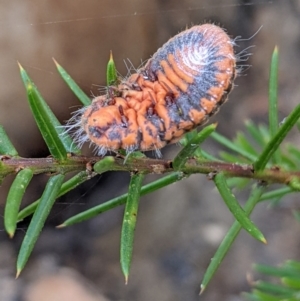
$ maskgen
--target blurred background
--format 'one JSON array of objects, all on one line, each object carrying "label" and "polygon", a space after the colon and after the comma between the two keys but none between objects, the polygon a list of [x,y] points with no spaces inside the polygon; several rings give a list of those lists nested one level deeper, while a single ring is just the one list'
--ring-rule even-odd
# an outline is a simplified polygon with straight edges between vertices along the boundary
[{"label": "blurred background", "polygon": [[[24,88],[19,75],[17,60],[26,69],[44,97],[61,122],[68,120],[71,113],[79,107],[79,102],[56,72],[52,57],[56,59],[70,74],[88,95],[99,95],[99,88],[105,85],[105,68],[112,49],[118,70],[123,75],[127,74],[126,64],[137,67],[151,56],[169,38],[189,26],[209,22],[214,22],[224,27],[232,38],[241,37],[236,49],[237,53],[248,47],[251,55],[247,64],[252,65],[235,80],[236,86],[228,101],[213,120],[219,122],[218,131],[228,137],[233,137],[238,129],[244,130],[243,122],[250,118],[258,122],[267,122],[268,79],[270,59],[274,46],[278,45],[280,53],[279,83],[280,119],[284,118],[300,100],[299,78],[300,74],[300,0],[226,0],[168,0],[164,1],[126,0],[102,0],[26,1],[1,1],[0,20],[1,25],[0,38],[0,123],[4,126],[20,155],[26,157],[44,157],[49,154],[30,113]],[[13,241],[9,240],[1,224],[0,241],[0,301],[58,301],[63,300],[82,301],[117,300],[144,301],[157,300],[161,301],[198,300],[199,286],[205,270],[220,242],[234,220],[216,192],[212,183],[203,175],[196,175],[146,197],[141,201],[136,232],[133,261],[129,284],[125,286],[119,263],[119,242],[123,208],[119,208],[86,222],[65,229],[57,230],[56,226],[72,215],[126,192],[129,178],[126,173],[107,173],[86,183],[62,198],[56,203],[26,267],[18,280],[14,280],[16,256],[30,220],[23,221]],[[298,207],[298,195],[286,198],[278,207],[270,208],[267,203],[260,204],[253,215],[253,219],[266,236],[269,245],[263,245],[242,232],[201,299],[207,301],[223,300],[230,301],[242,300],[239,292],[250,290],[245,275],[250,272],[252,263],[278,264],[287,259],[300,259],[299,226],[291,216],[291,210]],[[42,193],[47,177],[38,175],[28,189],[23,205],[36,200]],[[0,201],[2,210],[12,178],[7,178],[1,186]],[[181,148],[175,145],[166,147],[163,151],[164,158],[172,158]],[[221,148],[209,140],[205,145],[206,150],[216,154]],[[245,200],[248,194],[237,192],[240,201]],[[84,154],[90,154],[90,149],[84,148]],[[293,136],[295,144],[299,141],[299,137]],[[148,182],[155,177],[148,176]]]}]

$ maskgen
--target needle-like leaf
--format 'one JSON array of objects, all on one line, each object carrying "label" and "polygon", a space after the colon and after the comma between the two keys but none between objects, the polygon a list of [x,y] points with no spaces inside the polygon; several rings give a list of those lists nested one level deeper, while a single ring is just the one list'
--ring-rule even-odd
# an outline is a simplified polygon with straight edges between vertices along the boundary
[{"label": "needle-like leaf", "polygon": [[[208,267],[205,272],[200,288],[200,294],[203,293],[209,283],[216,272],[218,268],[222,262],[242,228],[241,224],[237,221],[235,221],[219,246]],[[245,206],[245,213],[249,216],[255,207],[261,196],[265,188],[265,187],[261,186],[257,187],[256,185],[252,188],[252,192]]]},{"label": "needle-like leaf", "polygon": [[59,174],[58,175],[52,176],[47,183],[39,204],[33,216],[28,228],[25,236],[22,243],[18,256],[17,263],[17,271],[16,278],[18,277],[25,266],[32,251],[40,233],[44,225],[46,219],[49,214],[52,207],[57,197],[63,181],[65,175]]},{"label": "needle-like leaf", "polygon": [[18,152],[17,151],[14,147],[7,135],[3,127],[1,125],[0,127],[0,155],[14,156],[18,156]]},{"label": "needle-like leaf", "polygon": [[236,144],[232,142],[228,139],[221,135],[215,132],[214,131],[211,135],[212,138],[216,141],[222,145],[223,145],[229,149],[230,149],[243,156],[251,161],[252,161],[256,160],[256,156],[249,152],[236,145]]},{"label": "needle-like leaf", "polygon": [[[57,197],[59,197],[65,194],[78,186],[89,179],[89,175],[86,171],[82,171],[73,177],[62,184],[61,188]],[[20,211],[17,218],[18,222],[31,215],[34,213],[41,200],[42,199],[37,200]]]},{"label": "needle-like leaf", "polygon": [[261,232],[254,224],[249,218],[236,199],[232,193],[226,182],[226,178],[223,172],[219,172],[214,178],[214,181],[217,188],[228,208],[234,216],[235,218],[248,233],[258,240],[266,244],[266,240]]},{"label": "needle-like leaf", "polygon": [[144,175],[142,174],[135,174],[131,176],[131,180],[129,185],[128,196],[125,208],[121,234],[120,255],[121,268],[125,278],[125,282],[127,285],[131,263],[133,248],[134,238],[134,234],[136,225],[138,209],[140,196],[140,192]]},{"label": "needle-like leaf", "polygon": [[58,64],[56,60],[53,57],[53,60],[59,73],[63,79],[69,87],[77,97],[84,106],[87,106],[91,104],[91,100],[81,89],[77,84],[66,71],[62,66]]},{"label": "needle-like leaf", "polygon": [[175,170],[179,170],[184,166],[186,162],[196,151],[199,147],[199,146],[216,128],[217,124],[212,124],[208,126],[207,126],[198,133],[188,141],[186,146],[182,149],[174,159],[173,162],[173,166]]},{"label": "needle-like leaf", "polygon": [[112,50],[110,53],[110,58],[107,67],[107,71],[106,75],[107,77],[107,86],[109,86],[116,85],[116,84],[118,80],[117,72],[115,64],[113,59]]},{"label": "needle-like leaf", "polygon": [[10,188],[7,198],[4,214],[4,223],[6,231],[12,239],[16,229],[18,213],[22,199],[27,187],[31,180],[33,176],[33,172],[30,168],[25,168],[18,173],[15,179]]},{"label": "needle-like leaf", "polygon": [[[270,137],[274,137],[277,132],[279,127],[278,116],[278,87],[277,89],[278,83],[278,49],[276,46],[275,48],[272,55],[270,71],[269,84],[269,125]],[[273,163],[275,164],[279,164],[280,162],[280,154],[278,150],[274,152],[273,159]]]},{"label": "needle-like leaf", "polygon": [[278,148],[286,136],[295,124],[300,117],[300,105],[298,105],[290,114],[285,120],[285,121],[282,125],[278,130],[274,137],[270,140],[261,154],[254,164],[254,170],[256,171],[263,170],[267,164],[274,153]]},{"label": "needle-like leaf", "polygon": [[[74,224],[79,223],[92,218],[102,213],[112,209],[118,206],[125,204],[128,196],[128,193],[122,195],[104,203],[82,212],[68,219],[58,226],[60,228],[73,225]],[[145,195],[160,189],[178,181],[183,180],[181,179],[188,177],[181,172],[175,172],[160,179],[143,186],[141,189],[141,196]]]},{"label": "needle-like leaf", "polygon": [[63,160],[67,158],[67,152],[75,153],[79,154],[80,152],[68,134],[64,132],[64,130],[59,122],[49,107],[46,103],[34,84],[29,77],[26,71],[19,65],[20,69],[21,77],[24,83],[27,93],[29,103],[30,107],[40,131],[48,147],[51,154],[56,158],[60,160]]}]

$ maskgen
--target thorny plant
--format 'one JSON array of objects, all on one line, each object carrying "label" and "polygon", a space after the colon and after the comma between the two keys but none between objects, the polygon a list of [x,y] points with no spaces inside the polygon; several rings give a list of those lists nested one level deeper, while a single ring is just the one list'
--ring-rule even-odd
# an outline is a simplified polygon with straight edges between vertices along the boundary
[{"label": "thorny plant", "polygon": [[[124,216],[121,234],[121,267],[127,284],[130,269],[133,247],[134,234],[140,197],[198,173],[206,174],[215,184],[222,198],[236,220],[224,238],[205,272],[201,285],[201,293],[206,288],[240,231],[244,229],[255,238],[265,244],[266,239],[254,223],[250,220],[249,216],[257,204],[262,201],[279,199],[286,195],[300,190],[300,149],[290,144],[281,145],[284,139],[295,124],[300,128],[300,104],[279,125],[277,105],[277,85],[278,51],[275,47],[271,62],[269,90],[269,125],[256,125],[250,121],[245,122],[246,133],[239,132],[235,139],[231,141],[215,132],[216,124],[208,125],[199,132],[193,131],[187,134],[181,141],[183,148],[173,160],[152,159],[139,152],[135,152],[126,158],[121,154],[103,157],[87,157],[83,156],[71,137],[65,133],[63,128],[44,100],[25,70],[20,66],[21,77],[26,88],[29,104],[40,131],[49,149],[51,157],[35,159],[20,157],[5,132],[4,128],[0,126],[0,182],[10,174],[17,175],[8,193],[4,217],[5,228],[10,238],[14,236],[18,222],[31,215],[33,215],[20,249],[17,261],[17,278],[24,268],[53,205],[58,198],[95,175],[110,171],[126,171],[130,173],[131,179],[127,193],[76,215],[63,222],[58,228],[66,227],[87,220],[116,207],[125,204]],[[27,187],[35,174],[46,173],[50,175],[42,196],[30,205],[20,210],[20,204]],[[55,61],[56,66],[59,73],[84,106],[90,105],[91,100],[79,87],[65,70]],[[244,185],[250,179],[255,180],[248,199],[243,209],[232,193],[231,188]],[[204,150],[201,145],[207,138],[212,138],[228,150],[221,153],[219,158],[213,157]],[[117,72],[111,56],[107,69],[107,80],[108,86],[117,81]],[[143,178],[151,173],[164,175],[159,179],[143,186]],[[71,172],[78,173],[68,180],[64,181],[66,175]],[[273,188],[273,183],[282,184],[281,188]],[[249,143],[249,135],[255,143]]]}]

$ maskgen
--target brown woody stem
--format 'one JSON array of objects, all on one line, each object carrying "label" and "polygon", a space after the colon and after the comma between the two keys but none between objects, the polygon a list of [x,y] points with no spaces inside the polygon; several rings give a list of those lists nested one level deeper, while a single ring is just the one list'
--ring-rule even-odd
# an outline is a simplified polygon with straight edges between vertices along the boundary
[{"label": "brown woody stem", "polygon": [[[183,173],[190,174],[199,173],[211,176],[221,171],[228,177],[242,177],[255,179],[269,183],[274,183],[289,184],[293,181],[300,182],[300,171],[296,171],[288,172],[277,167],[255,172],[252,165],[226,163],[213,161],[206,161],[202,162],[193,158],[188,160],[185,165],[181,170]],[[0,178],[4,179],[7,175],[16,173],[20,170],[26,168],[31,168],[35,174],[46,173],[61,173],[65,174],[71,172],[87,170],[93,173],[93,165],[104,158],[97,157],[70,156],[66,161],[60,162],[51,157],[45,158],[26,158],[1,156],[0,159]],[[159,159],[141,158],[127,159],[124,164],[124,158],[117,156],[113,158],[113,164],[109,170],[161,174],[174,171],[172,165],[172,161]]]}]

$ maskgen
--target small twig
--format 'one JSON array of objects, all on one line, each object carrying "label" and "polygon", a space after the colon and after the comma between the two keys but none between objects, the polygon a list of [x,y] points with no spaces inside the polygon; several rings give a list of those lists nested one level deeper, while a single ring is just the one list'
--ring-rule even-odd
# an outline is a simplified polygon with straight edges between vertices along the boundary
[{"label": "small twig", "polygon": [[[289,172],[279,168],[273,168],[265,169],[261,171],[255,172],[252,165],[227,163],[212,161],[200,162],[192,157],[185,164],[180,171],[187,174],[193,174],[198,173],[212,175],[222,171],[228,177],[239,177],[255,179],[269,183],[273,183],[290,184],[290,182],[300,181],[300,171],[291,171]],[[35,174],[46,173],[56,174],[60,173],[64,174],[77,171],[77,172],[92,168],[94,164],[102,160],[104,158],[96,157],[70,156],[66,161],[60,162],[51,157],[45,158],[29,158],[7,157],[2,157],[0,163],[0,177],[5,178],[7,175],[16,173],[20,170],[26,168],[31,168]],[[172,161],[160,159],[140,158],[135,158],[128,160],[124,163],[124,159],[120,157],[111,157],[113,161],[110,170],[119,171],[138,172],[157,174],[162,174],[174,171],[172,165]]]}]

